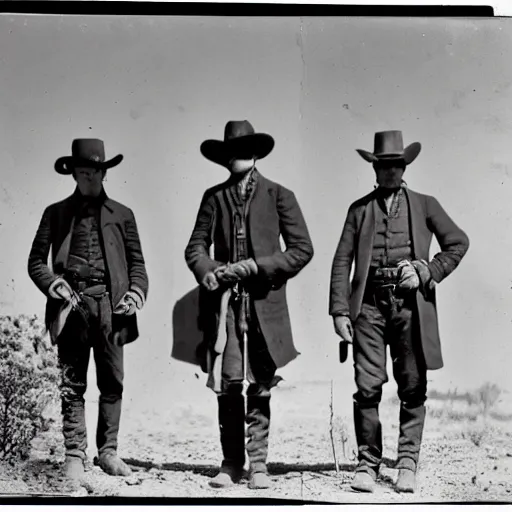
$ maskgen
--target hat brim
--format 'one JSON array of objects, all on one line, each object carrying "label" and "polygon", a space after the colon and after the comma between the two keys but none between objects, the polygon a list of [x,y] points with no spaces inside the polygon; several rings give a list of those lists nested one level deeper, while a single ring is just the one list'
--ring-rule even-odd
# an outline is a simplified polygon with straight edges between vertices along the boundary
[{"label": "hat brim", "polygon": [[402,153],[386,154],[375,154],[365,150],[359,149],[356,150],[362,158],[366,160],[367,162],[374,163],[380,160],[403,160],[407,166],[408,165],[411,164],[418,156],[421,150],[421,144],[418,142],[414,142],[405,148]]},{"label": "hat brim", "polygon": [[120,154],[107,161],[100,162],[71,156],[67,156],[57,159],[54,166],[56,172],[63,175],[68,175],[72,174],[74,168],[82,166],[85,167],[90,167],[98,169],[108,169],[116,166],[120,164],[124,157],[122,154]]},{"label": "hat brim", "polygon": [[209,139],[203,142],[200,147],[200,151],[204,157],[213,162],[228,168],[230,160],[236,157],[241,157],[250,155],[259,160],[265,158],[274,148],[275,142],[272,136],[262,133],[258,133],[239,137],[226,141]]}]

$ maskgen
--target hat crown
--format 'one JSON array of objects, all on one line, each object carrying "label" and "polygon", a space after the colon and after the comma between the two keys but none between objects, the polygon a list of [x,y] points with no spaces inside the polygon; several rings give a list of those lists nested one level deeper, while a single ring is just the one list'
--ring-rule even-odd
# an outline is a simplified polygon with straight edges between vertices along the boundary
[{"label": "hat crown", "polygon": [[376,132],[374,140],[374,155],[398,155],[402,154],[404,150],[402,132],[398,130],[389,130],[391,131]]},{"label": "hat crown", "polygon": [[242,121],[229,121],[226,125],[224,135],[224,139],[225,141],[249,135],[254,135],[255,131],[253,127],[249,121],[244,120]]},{"label": "hat crown", "polygon": [[75,139],[72,143],[72,157],[79,158],[96,162],[105,162],[105,157],[104,142],[99,139]]}]

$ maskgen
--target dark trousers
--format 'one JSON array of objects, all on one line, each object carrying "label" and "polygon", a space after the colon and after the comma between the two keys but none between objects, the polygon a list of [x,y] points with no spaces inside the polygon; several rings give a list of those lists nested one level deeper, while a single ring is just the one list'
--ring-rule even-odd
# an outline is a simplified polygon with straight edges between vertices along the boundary
[{"label": "dark trousers", "polygon": [[[222,391],[218,397],[218,415],[223,456],[222,468],[240,468],[244,465],[246,449],[252,472],[266,472],[266,465],[270,418],[270,399],[272,382],[276,371],[276,366],[270,355],[253,310],[249,322],[248,341],[248,374],[249,386],[247,392],[247,415],[245,415],[244,399],[242,395],[243,385],[243,339],[236,320],[238,316],[237,304],[234,300],[227,312],[227,342],[223,356],[222,377]],[[244,423],[249,424],[246,432]],[[249,438],[246,445],[244,437]]]},{"label": "dark trousers", "polygon": [[415,470],[417,466],[425,418],[426,384],[426,367],[418,333],[418,323],[414,296],[396,301],[389,295],[384,297],[366,296],[362,306],[361,312],[354,325],[354,343],[353,347],[355,375],[357,391],[354,397],[354,416],[359,462],[358,470],[377,473],[382,457],[382,434],[378,408],[381,400],[383,384],[388,381],[386,370],[386,348],[389,344],[393,365],[393,374],[397,384],[400,403],[400,428],[398,444],[398,468],[409,468]]},{"label": "dark trousers", "polygon": [[85,460],[87,447],[84,395],[87,387],[87,374],[91,349],[93,350],[96,368],[97,384],[100,392],[99,403],[99,413],[96,440],[99,455],[107,451],[116,451],[121,411],[123,386],[123,347],[114,345],[112,331],[112,312],[109,296],[104,294],[98,297],[90,297],[84,294],[82,305],[86,313],[86,318],[77,312],[72,312],[58,341],[58,352],[62,375],[61,393],[62,401],[63,427],[66,455],[79,457]]}]

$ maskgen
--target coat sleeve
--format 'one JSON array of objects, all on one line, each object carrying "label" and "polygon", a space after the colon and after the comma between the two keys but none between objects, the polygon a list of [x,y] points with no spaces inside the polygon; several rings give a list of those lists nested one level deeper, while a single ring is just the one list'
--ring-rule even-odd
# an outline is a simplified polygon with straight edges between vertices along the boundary
[{"label": "coat sleeve", "polygon": [[127,258],[128,272],[130,284],[130,289],[138,294],[141,297],[143,305],[147,297],[149,285],[147,272],[136,221],[133,211],[129,210],[127,219],[125,221],[125,250]]},{"label": "coat sleeve", "polygon": [[51,225],[52,209],[51,206],[46,208],[43,214],[29,253],[28,264],[28,272],[29,276],[42,293],[48,296],[48,291],[52,283],[58,278],[48,265],[48,258],[51,246]]},{"label": "coat sleeve", "polygon": [[350,316],[350,275],[354,258],[356,234],[356,226],[355,209],[351,206],[349,209],[338,245],[334,257],[331,270],[329,312],[330,316]]},{"label": "coat sleeve", "polygon": [[427,225],[438,241],[441,250],[433,257],[428,266],[434,281],[439,283],[455,270],[466,253],[469,247],[469,239],[465,232],[457,226],[435,198],[427,197]]},{"label": "coat sleeve", "polygon": [[222,264],[209,257],[209,250],[212,244],[213,231],[215,222],[216,210],[214,197],[208,190],[203,196],[196,219],[192,234],[185,250],[185,258],[187,265],[194,275],[198,283],[201,283],[206,273],[214,270]]},{"label": "coat sleeve", "polygon": [[285,251],[280,250],[271,255],[255,258],[260,273],[269,280],[280,279],[289,279],[299,273],[312,259],[314,251],[306,223],[299,205],[293,192],[282,187],[278,187],[276,208],[279,216],[279,228],[286,247]]}]

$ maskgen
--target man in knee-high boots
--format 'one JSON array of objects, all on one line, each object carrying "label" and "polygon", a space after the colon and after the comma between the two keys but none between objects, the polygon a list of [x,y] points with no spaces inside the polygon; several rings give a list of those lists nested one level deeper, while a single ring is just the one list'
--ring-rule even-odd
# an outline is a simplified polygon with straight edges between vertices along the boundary
[{"label": "man in knee-high boots", "polygon": [[[266,157],[274,148],[274,139],[268,134],[256,133],[248,121],[229,121],[225,128],[224,140],[207,140],[201,146],[201,152],[207,159],[228,169],[230,176],[226,181],[206,191],[201,202],[194,228],[185,252],[186,262],[200,285],[200,327],[204,334],[204,342],[200,350],[203,370],[209,374],[208,386],[218,394],[218,416],[223,459],[219,474],[210,482],[213,487],[225,487],[242,479],[246,451],[249,459],[249,488],[266,488],[270,486],[267,468],[271,389],[279,379],[275,372],[299,355],[293,343],[286,296],[286,282],[300,272],[313,257],[313,248],[303,216],[293,192],[263,176],[256,168],[256,161]],[[280,237],[285,241],[286,250],[281,250]],[[213,244],[214,254],[209,253]]]},{"label": "man in knee-high boots", "polygon": [[[438,329],[434,287],[454,271],[469,248],[469,238],[453,221],[435,198],[409,190],[402,179],[405,169],[420,154],[420,143],[413,143],[404,149],[401,131],[388,131],[375,134],[375,152],[357,150],[363,158],[374,165],[378,185],[374,191],[351,205],[333,261],[330,294],[330,314],[333,318],[336,333],[346,341],[352,342],[357,391],[354,397],[354,417],[359,461],[352,487],[359,491],[372,492],[382,458],[382,436],[378,410],[384,383],[388,380],[386,372],[386,351],[389,344],[400,403],[400,424],[397,467],[399,471],[396,487],[399,492],[413,492],[424,424],[427,383],[427,372],[443,366]],[[442,250],[429,260],[429,249],[434,234]],[[350,278],[353,262],[355,266],[352,282]]]},{"label": "man in knee-high boots", "polygon": [[[107,170],[119,164],[123,158],[122,154],[106,161],[103,141],[96,139],[75,139],[72,144],[72,155],[59,158],[55,164],[55,170],[60,174],[72,176],[77,187],[71,196],[46,208],[34,239],[28,260],[28,272],[34,283],[47,296],[46,323],[53,343],[57,346],[62,375],[62,405],[66,476],[77,484],[83,476],[87,445],[84,397],[87,386],[87,373],[92,349],[94,355],[99,392],[99,410],[96,440],[99,466],[109,475],[126,476],[131,473],[129,466],[117,455],[118,433],[120,423],[124,377],[123,346],[138,339],[137,313],[144,305],[148,290],[148,279],[135,218],[132,210],[108,197],[102,186]],[[51,265],[47,262],[51,248]]]}]

